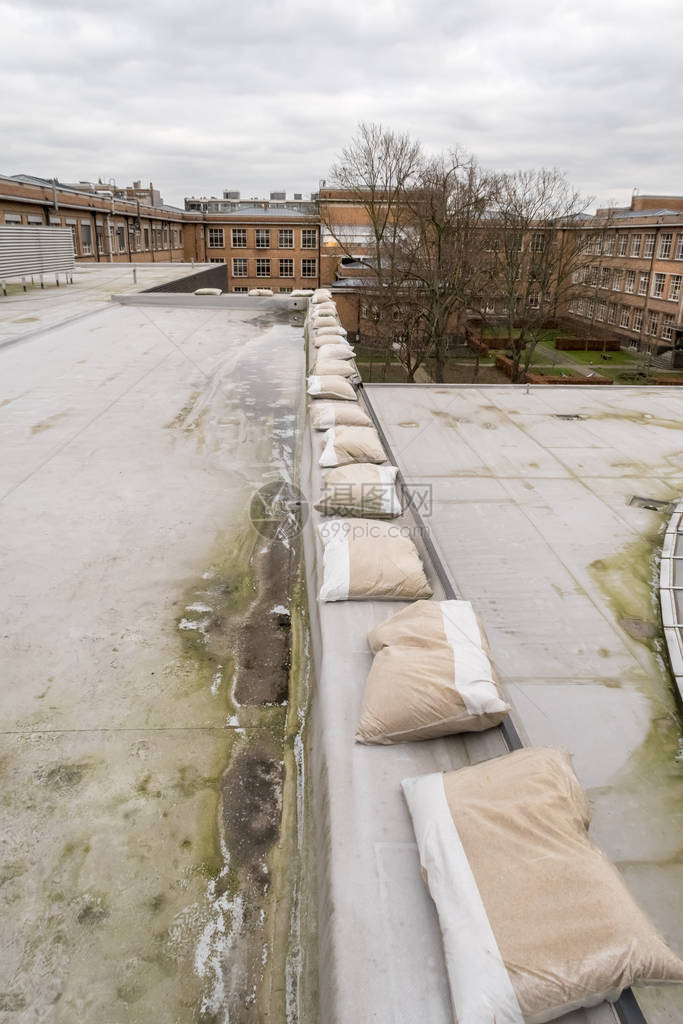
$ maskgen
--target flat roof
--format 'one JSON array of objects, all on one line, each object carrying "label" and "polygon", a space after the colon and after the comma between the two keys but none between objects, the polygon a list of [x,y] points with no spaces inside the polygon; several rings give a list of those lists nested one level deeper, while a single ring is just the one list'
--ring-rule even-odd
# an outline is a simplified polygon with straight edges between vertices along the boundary
[{"label": "flat roof", "polygon": [[133,294],[163,283],[179,279],[213,266],[212,264],[168,263],[76,263],[73,273],[73,284],[67,284],[63,273],[59,274],[60,286],[55,285],[55,275],[45,275],[45,288],[41,290],[37,275],[33,286],[23,293],[21,282],[15,278],[9,282],[10,292],[6,298],[0,294],[0,347],[36,332],[94,312],[107,306],[112,295]]},{"label": "flat roof", "polygon": [[[514,720],[527,742],[568,748],[593,808],[591,835],[616,863],[630,888],[676,951],[683,952],[683,918],[680,913],[681,829],[683,822],[680,752],[681,725],[664,651],[658,604],[658,562],[670,514],[628,504],[632,495],[674,502],[683,495],[683,391],[675,388],[371,385],[366,387],[408,484],[432,491],[431,515],[421,512],[461,597],[472,601],[486,631],[498,673],[514,709]],[[672,987],[667,990],[641,989],[637,995],[651,1024],[683,1018],[683,989]]]}]

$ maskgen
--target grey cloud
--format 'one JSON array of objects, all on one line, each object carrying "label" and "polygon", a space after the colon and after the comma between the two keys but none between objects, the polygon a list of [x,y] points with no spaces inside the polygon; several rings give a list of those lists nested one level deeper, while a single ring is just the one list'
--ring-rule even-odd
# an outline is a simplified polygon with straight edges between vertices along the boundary
[{"label": "grey cloud", "polygon": [[0,4],[4,40],[0,93],[11,99],[0,108],[2,171],[58,174],[67,181],[105,174],[123,182],[139,177],[155,180],[167,200],[181,204],[183,195],[215,193],[230,185],[252,195],[275,187],[314,190],[361,119],[376,120],[421,139],[430,150],[462,144],[490,167],[560,166],[581,190],[623,200],[633,184],[650,191],[678,192],[682,144],[678,111],[678,50],[683,14],[670,0],[653,0],[646,19],[635,0],[547,4],[522,0],[513,6],[497,0],[477,4],[408,0],[352,0],[335,6],[300,0],[277,6],[270,0],[241,4],[202,0],[190,6],[159,0],[143,4],[122,0],[116,7],[79,0],[58,7],[44,0]]}]

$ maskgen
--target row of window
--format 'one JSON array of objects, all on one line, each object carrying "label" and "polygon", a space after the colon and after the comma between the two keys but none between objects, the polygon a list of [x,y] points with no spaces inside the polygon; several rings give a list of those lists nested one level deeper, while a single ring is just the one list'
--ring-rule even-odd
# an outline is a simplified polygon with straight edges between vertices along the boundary
[{"label": "row of window", "polygon": [[[278,260],[272,260],[268,258],[258,258],[251,260],[244,258],[235,258],[231,259],[232,278],[244,278],[252,276],[261,277],[267,277],[276,276],[271,265],[276,264],[279,272],[277,276],[281,278],[293,278],[295,274],[295,260],[291,258],[282,258]],[[300,262],[300,277],[305,278],[316,278],[318,273],[317,266],[317,258],[302,258]],[[253,266],[255,262],[255,275],[249,264]],[[214,262],[223,262],[221,259]]]},{"label": "row of window", "polygon": [[[128,243],[132,252],[140,252],[149,251],[153,247],[155,251],[182,247],[181,227],[155,224],[144,227],[131,227],[126,238],[126,227],[124,223],[114,223],[109,226],[109,232],[104,224],[96,224],[97,245],[99,253],[105,255],[128,252]],[[70,228],[73,236],[74,252],[78,255],[89,256],[93,254],[93,235],[91,222],[72,218],[61,218],[52,214],[49,219],[49,226],[54,227],[66,226]],[[7,213],[5,217],[5,224],[22,224],[21,215]],[[27,224],[45,226],[42,217],[30,214],[27,218]]]},{"label": "row of window", "polygon": [[[608,234],[603,238],[599,235],[592,236],[588,235],[585,240],[585,251],[589,253],[624,256],[628,256],[636,258],[650,258],[655,254],[656,238],[656,232],[630,232],[628,233]],[[661,259],[668,259],[683,260],[683,233],[677,234],[675,245],[672,232],[662,232],[659,236],[659,244],[657,248],[657,257]]]},{"label": "row of window", "polygon": [[[236,286],[232,288],[233,293],[248,294],[249,288],[245,286]],[[278,287],[278,293],[283,294],[287,294],[292,292],[294,290],[290,287]]]},{"label": "row of window", "polygon": [[[606,322],[634,332],[640,333],[643,325],[643,310],[634,307],[590,299],[576,299],[569,305],[570,312],[600,322]],[[672,341],[675,318],[674,314],[665,313],[661,314],[656,311],[649,311],[647,315],[646,329],[645,333],[652,337],[659,337],[663,340]]]},{"label": "row of window", "polygon": [[[301,228],[300,233],[300,242],[301,248],[316,249],[318,244],[318,235],[317,228]],[[254,228],[254,248],[271,248],[271,233],[274,237],[276,232],[266,228]],[[225,233],[222,227],[209,227],[208,232],[208,247],[213,248],[225,248]],[[277,230],[277,248],[283,249],[294,248],[294,228]],[[247,228],[230,228],[231,248],[247,248]]]},{"label": "row of window", "polygon": [[[580,282],[592,286],[615,291],[623,291],[629,294],[637,294],[643,296],[647,295],[650,284],[650,272],[639,272],[617,268],[591,266],[583,268],[575,276],[575,283]],[[655,298],[678,302],[681,295],[681,287],[683,280],[683,274],[667,274],[658,272],[654,274],[651,294]]]}]

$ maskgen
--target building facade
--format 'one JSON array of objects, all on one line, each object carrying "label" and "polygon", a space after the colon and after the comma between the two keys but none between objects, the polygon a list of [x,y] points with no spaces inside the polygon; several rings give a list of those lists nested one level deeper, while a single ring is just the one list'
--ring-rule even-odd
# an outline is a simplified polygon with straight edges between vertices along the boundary
[{"label": "building facade", "polygon": [[185,260],[184,211],[170,206],[151,206],[139,199],[122,199],[32,176],[18,175],[12,177],[0,176],[0,223],[20,225],[25,224],[70,227],[73,235],[76,262],[181,262]]},{"label": "building facade", "polygon": [[575,295],[569,300],[567,314],[578,323],[589,324],[619,336],[623,343],[660,352],[677,344],[683,332],[683,197],[634,196],[629,209],[599,209],[590,225],[576,228],[585,234],[587,264],[582,270]]}]

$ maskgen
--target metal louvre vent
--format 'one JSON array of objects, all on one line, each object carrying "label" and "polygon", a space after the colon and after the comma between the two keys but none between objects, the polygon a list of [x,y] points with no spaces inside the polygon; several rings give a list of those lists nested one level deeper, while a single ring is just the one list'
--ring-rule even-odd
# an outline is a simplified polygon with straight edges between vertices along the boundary
[{"label": "metal louvre vent", "polygon": [[0,229],[0,279],[57,272],[72,272],[74,268],[74,258],[73,237],[71,228],[3,225]]}]

